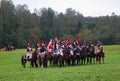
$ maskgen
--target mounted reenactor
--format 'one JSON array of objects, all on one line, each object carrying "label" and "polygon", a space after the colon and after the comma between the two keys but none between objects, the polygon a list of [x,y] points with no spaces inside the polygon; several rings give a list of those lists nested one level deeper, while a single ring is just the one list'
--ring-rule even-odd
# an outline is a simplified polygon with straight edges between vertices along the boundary
[{"label": "mounted reenactor", "polygon": [[53,52],[54,51],[54,47],[53,40],[51,39],[47,47],[47,51],[49,52]]},{"label": "mounted reenactor", "polygon": [[[95,63],[95,58],[96,56],[95,51],[95,47],[93,41],[94,40],[90,40],[87,50],[88,58],[87,59],[87,63],[91,63],[89,64]],[[92,60],[93,60],[93,61],[92,62]]]},{"label": "mounted reenactor", "polygon": [[102,42],[98,41],[97,44],[97,53],[102,52],[104,53],[103,49],[103,45]]},{"label": "mounted reenactor", "polygon": [[41,46],[41,42],[39,42],[41,41],[37,42],[37,46],[36,50],[39,54],[40,52]]},{"label": "mounted reenactor", "polygon": [[32,53],[33,51],[30,45],[31,44],[29,40],[27,43],[27,49],[26,47],[27,53],[25,58],[29,61],[32,57]]},{"label": "mounted reenactor", "polygon": [[105,55],[103,48],[103,44],[99,41],[97,43],[97,48],[98,46],[97,50],[96,55],[97,53],[96,62],[99,63],[97,62],[101,63],[101,58],[103,63],[104,63],[104,59]]},{"label": "mounted reenactor", "polygon": [[59,41],[56,37],[54,40],[54,52],[58,52],[59,50],[59,44],[58,43]]},{"label": "mounted reenactor", "polygon": [[60,41],[60,45],[63,50],[65,47],[65,43],[64,39],[61,39]]},{"label": "mounted reenactor", "polygon": [[47,43],[43,42],[41,43],[41,47],[39,51],[40,51],[39,55],[38,56],[39,63],[41,67],[47,67],[46,58],[45,59],[46,51],[46,44]]},{"label": "mounted reenactor", "polygon": [[89,48],[92,52],[93,55],[95,52],[95,47],[93,41],[94,40],[90,40],[89,44]]}]

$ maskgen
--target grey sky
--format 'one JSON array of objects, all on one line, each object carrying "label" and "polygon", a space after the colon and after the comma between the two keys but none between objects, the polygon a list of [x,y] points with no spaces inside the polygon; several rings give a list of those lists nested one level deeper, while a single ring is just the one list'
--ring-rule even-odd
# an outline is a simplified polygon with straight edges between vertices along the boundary
[{"label": "grey sky", "polygon": [[67,8],[71,8],[77,11],[78,11],[85,16],[102,16],[111,15],[111,14],[113,11],[116,15],[120,15],[120,0],[12,0],[15,5],[20,4],[26,4],[30,10],[32,12],[34,9],[35,8],[37,9],[45,7],[47,8],[49,7],[51,8],[55,11],[62,12],[64,13]]}]

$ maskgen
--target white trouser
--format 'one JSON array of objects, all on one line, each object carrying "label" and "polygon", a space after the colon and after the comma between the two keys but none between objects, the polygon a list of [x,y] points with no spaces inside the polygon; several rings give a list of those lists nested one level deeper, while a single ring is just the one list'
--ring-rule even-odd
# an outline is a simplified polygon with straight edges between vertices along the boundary
[{"label": "white trouser", "polygon": [[32,58],[32,54],[29,52],[27,52],[26,57],[29,57],[30,60]]}]

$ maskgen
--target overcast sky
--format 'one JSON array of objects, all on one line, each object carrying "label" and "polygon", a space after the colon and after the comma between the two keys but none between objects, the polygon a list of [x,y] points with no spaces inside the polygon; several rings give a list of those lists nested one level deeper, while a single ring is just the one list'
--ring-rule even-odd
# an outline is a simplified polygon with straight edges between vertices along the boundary
[{"label": "overcast sky", "polygon": [[78,11],[85,16],[102,16],[111,15],[112,11],[113,12],[117,15],[120,15],[120,0],[12,0],[14,4],[14,5],[21,4],[26,4],[32,13],[35,8],[37,9],[45,7],[47,8],[49,7],[53,9],[54,11],[61,12],[65,13],[65,11],[67,8],[71,8],[77,11]]}]

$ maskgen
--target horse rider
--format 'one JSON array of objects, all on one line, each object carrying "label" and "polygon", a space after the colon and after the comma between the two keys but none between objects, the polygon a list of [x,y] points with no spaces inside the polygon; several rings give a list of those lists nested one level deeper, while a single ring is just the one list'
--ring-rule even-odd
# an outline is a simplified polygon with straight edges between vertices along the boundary
[{"label": "horse rider", "polygon": [[59,40],[56,38],[55,37],[54,44],[54,52],[58,52],[59,50],[59,43],[58,45]]},{"label": "horse rider", "polygon": [[48,52],[53,52],[54,51],[54,47],[53,40],[51,39],[47,47]]},{"label": "horse rider", "polygon": [[41,41],[37,42],[37,46],[36,50],[39,54],[41,47],[41,42],[39,42]]},{"label": "horse rider", "polygon": [[61,39],[60,44],[60,46],[63,50],[65,46],[65,42],[64,39]]},{"label": "horse rider", "polygon": [[93,40],[90,40],[89,45],[89,47],[94,47]]},{"label": "horse rider", "polygon": [[42,42],[41,46],[40,53],[44,55],[46,54],[46,51],[45,42]]},{"label": "horse rider", "polygon": [[90,39],[89,46],[87,47],[91,48],[93,55],[95,52],[95,47],[92,39],[91,41]]},{"label": "horse rider", "polygon": [[101,52],[105,52],[103,50],[103,46],[102,42],[98,41],[97,42],[97,53]]},{"label": "horse rider", "polygon": [[46,50],[46,46],[45,42],[41,42],[41,47],[39,55],[38,54],[38,59],[39,59],[41,63],[40,66],[42,67],[46,66],[43,64],[45,64],[45,60]]},{"label": "horse rider", "polygon": [[27,49],[26,59],[29,61],[32,57],[32,53],[33,51],[31,47],[30,46],[30,41],[27,42],[27,46],[26,51]]}]

